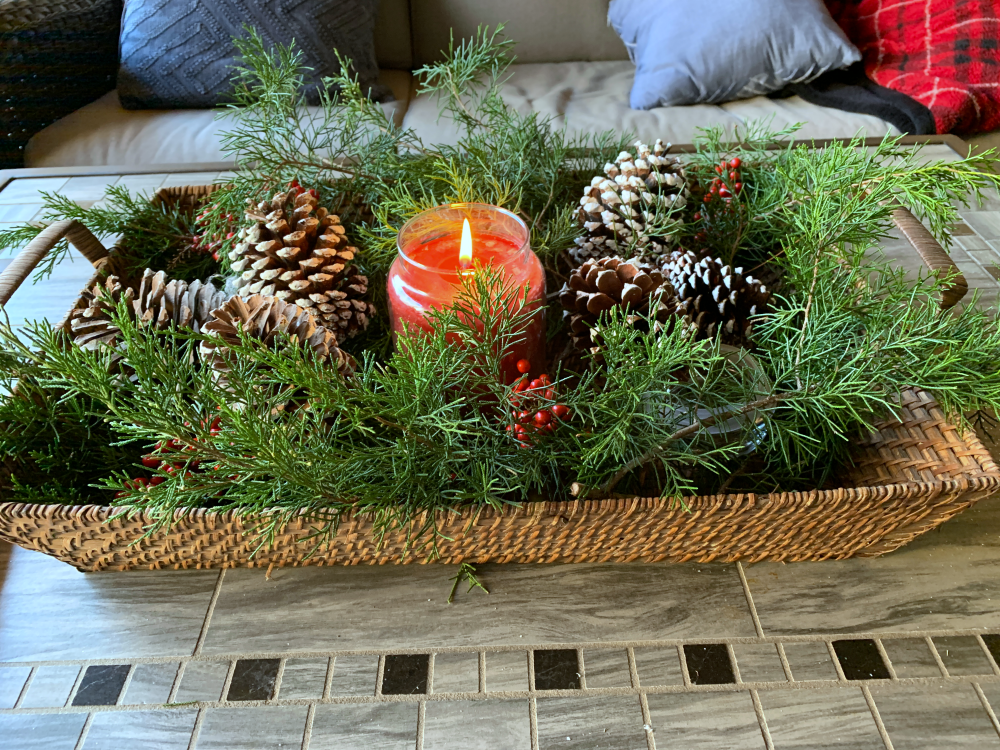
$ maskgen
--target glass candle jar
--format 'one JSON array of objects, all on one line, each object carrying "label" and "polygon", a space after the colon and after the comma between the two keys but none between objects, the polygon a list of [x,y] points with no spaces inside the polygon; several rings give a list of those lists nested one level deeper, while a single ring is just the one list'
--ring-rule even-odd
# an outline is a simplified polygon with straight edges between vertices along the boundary
[{"label": "glass candle jar", "polygon": [[[528,228],[520,218],[505,209],[485,204],[465,203],[438,206],[414,217],[401,230],[397,238],[398,254],[391,267],[388,277],[389,310],[394,338],[403,335],[404,327],[411,332],[429,329],[427,312],[451,306],[460,290],[463,278],[475,273],[476,266],[492,266],[502,272],[505,283],[511,285],[517,298],[505,301],[512,305],[526,293],[526,308],[534,311],[521,339],[502,360],[506,382],[513,382],[520,376],[515,364],[522,359],[529,359],[534,372],[541,372],[545,365],[544,328],[545,275],[542,265],[530,247]],[[471,258],[460,259],[463,226],[467,219],[471,233]]]}]

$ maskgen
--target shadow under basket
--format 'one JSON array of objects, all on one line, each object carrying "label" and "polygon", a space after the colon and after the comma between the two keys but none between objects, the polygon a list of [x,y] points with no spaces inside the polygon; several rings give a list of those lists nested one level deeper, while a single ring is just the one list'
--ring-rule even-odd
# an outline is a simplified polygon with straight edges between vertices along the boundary
[{"label": "shadow under basket", "polygon": [[[438,563],[498,563],[716,561],[805,561],[881,555],[896,549],[1000,489],[1000,470],[973,432],[962,433],[925,391],[909,390],[902,393],[900,419],[884,422],[870,436],[853,444],[852,465],[845,468],[840,488],[802,492],[697,496],[679,501],[640,497],[524,503],[520,508],[468,510],[438,516]],[[403,531],[388,534],[376,545],[370,517],[359,515],[343,518],[336,535],[317,548],[313,537],[315,526],[305,517],[293,520],[275,534],[272,546],[258,549],[254,529],[266,521],[267,512],[247,515],[198,509],[176,512],[172,524],[143,538],[153,519],[141,513],[112,519],[121,509],[94,505],[78,506],[8,503],[0,503],[0,539],[53,556],[83,571],[410,563],[427,561],[426,552],[412,550]],[[67,219],[44,230],[0,275],[0,302],[5,301],[58,240],[65,236],[99,269],[107,266],[107,251],[80,223]],[[914,236],[911,240],[929,266],[947,267],[951,261],[935,242]],[[157,199],[195,204],[211,190],[191,187],[162,194]],[[960,299],[965,290],[957,287],[953,299],[941,301],[945,307]],[[911,234],[922,229],[914,219]]]}]

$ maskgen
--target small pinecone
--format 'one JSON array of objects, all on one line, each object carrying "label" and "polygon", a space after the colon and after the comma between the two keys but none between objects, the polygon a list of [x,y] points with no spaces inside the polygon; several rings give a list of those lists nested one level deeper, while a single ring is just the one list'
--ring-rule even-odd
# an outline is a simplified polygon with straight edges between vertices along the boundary
[{"label": "small pinecone", "polygon": [[368,281],[352,263],[357,250],[348,245],[345,228],[341,225],[339,217],[318,206],[316,198],[306,192],[297,195],[293,192],[276,194],[271,200],[260,203],[245,214],[255,225],[240,231],[238,244],[229,255],[233,271],[241,275],[237,280],[238,295],[245,297],[259,294],[292,303],[311,312],[319,324],[335,333],[340,341],[353,336],[366,328],[375,311],[374,306],[366,300]]},{"label": "small pinecone", "polygon": [[117,276],[111,275],[81,295],[88,305],[72,311],[69,321],[74,343],[86,349],[95,349],[102,345],[115,345],[119,330],[111,321],[111,314],[121,299],[125,300],[132,320],[141,327],[151,326],[156,329],[164,329],[173,324],[178,327],[191,328],[197,332],[210,317],[211,311],[225,302],[227,295],[213,286],[199,281],[189,282],[168,278],[164,271],[155,272],[146,268],[136,289],[126,284]]},{"label": "small pinecone", "polygon": [[354,371],[354,359],[339,348],[336,334],[320,325],[309,311],[291,303],[272,297],[254,295],[245,299],[236,295],[211,313],[211,320],[204,324],[203,330],[214,338],[200,343],[201,359],[223,377],[230,369],[227,345],[240,343],[240,327],[251,337],[260,340],[269,346],[276,346],[279,332],[311,348],[315,354],[335,368],[343,376]]},{"label": "small pinecone", "polygon": [[627,319],[632,325],[640,325],[651,317],[664,327],[671,324],[677,305],[675,293],[660,271],[651,266],[643,265],[634,260],[624,261],[614,256],[597,260],[589,260],[572,272],[560,292],[560,301],[564,309],[564,317],[568,318],[573,345],[579,350],[594,352],[600,343],[595,338],[601,313],[620,306],[628,312]]},{"label": "small pinecone", "polygon": [[688,193],[685,172],[678,158],[665,156],[670,145],[657,140],[652,150],[640,141],[636,143],[636,156],[624,150],[613,163],[605,164],[606,177],[595,176],[585,189],[577,216],[587,233],[568,251],[575,262],[580,265],[587,260],[616,255],[634,255],[655,260],[666,253],[675,242],[674,237],[659,227],[655,235],[646,234],[647,223],[655,218],[656,204],[663,208],[674,206],[681,209],[686,203]]},{"label": "small pinecone", "polygon": [[676,290],[680,313],[689,316],[695,326],[698,338],[709,338],[718,335],[724,343],[736,346],[749,346],[752,335],[751,317],[766,312],[772,295],[762,283],[751,276],[743,277],[742,268],[731,269],[718,259],[706,258],[699,259],[692,251],[675,251],[667,258],[662,266],[663,273]]}]

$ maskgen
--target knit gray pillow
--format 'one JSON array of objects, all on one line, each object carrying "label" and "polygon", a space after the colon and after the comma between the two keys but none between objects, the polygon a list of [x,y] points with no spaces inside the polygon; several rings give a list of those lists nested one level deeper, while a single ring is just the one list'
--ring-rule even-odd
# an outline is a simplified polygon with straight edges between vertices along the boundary
[{"label": "knit gray pillow", "polygon": [[717,103],[774,92],[791,83],[806,83],[829,70],[846,67],[860,59],[860,54],[829,14],[822,0],[611,0],[608,19],[625,44],[637,68],[629,103],[635,109],[703,103]]},{"label": "knit gray pillow", "polygon": [[117,83],[120,102],[127,109],[209,108],[231,101],[231,79],[237,54],[232,38],[244,35],[243,24],[256,28],[268,45],[292,43],[303,52],[303,64],[313,70],[306,72],[307,96],[313,104],[318,100],[316,88],[320,79],[340,70],[334,51],[351,60],[363,90],[370,90],[371,98],[382,101],[392,98],[387,89],[376,85],[378,73],[373,36],[378,0],[125,0],[120,39],[120,66]]}]

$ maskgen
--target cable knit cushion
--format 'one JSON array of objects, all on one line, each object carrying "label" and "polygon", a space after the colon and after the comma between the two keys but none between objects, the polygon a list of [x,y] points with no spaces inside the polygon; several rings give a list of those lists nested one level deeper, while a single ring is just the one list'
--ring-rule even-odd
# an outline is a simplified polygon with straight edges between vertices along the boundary
[{"label": "cable knit cushion", "polygon": [[303,64],[312,69],[306,76],[311,85],[310,102],[317,102],[316,89],[319,80],[340,70],[334,51],[351,60],[363,88],[371,89],[372,98],[382,101],[390,94],[375,84],[378,72],[374,49],[373,32],[378,0],[126,0],[120,38],[120,64],[117,87],[122,106],[128,109],[210,108],[232,100],[230,80],[237,53],[231,39],[244,33],[244,24],[256,28],[268,44],[288,44],[293,41],[303,53]]},{"label": "cable knit cushion", "polygon": [[829,15],[821,0],[700,0],[694,3],[683,0],[611,0],[608,19],[625,44],[637,69],[630,99],[631,106],[636,109],[704,103],[720,103],[774,92],[789,83],[808,82],[826,71],[847,66],[859,60],[861,55]]}]

